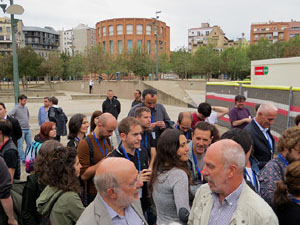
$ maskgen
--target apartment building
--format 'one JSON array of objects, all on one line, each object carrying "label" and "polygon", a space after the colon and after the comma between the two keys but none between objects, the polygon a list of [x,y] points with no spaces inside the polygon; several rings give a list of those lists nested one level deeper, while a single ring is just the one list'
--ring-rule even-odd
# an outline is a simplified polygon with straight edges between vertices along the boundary
[{"label": "apartment building", "polygon": [[[165,53],[170,54],[170,27],[164,22],[159,20],[143,18],[116,18],[98,22],[96,25],[96,42],[101,43],[104,49],[108,52],[113,55],[121,54],[126,52],[130,53],[135,49],[145,52],[154,57],[156,49],[158,49],[158,54]],[[158,41],[158,47],[156,41],[156,37]]]}]

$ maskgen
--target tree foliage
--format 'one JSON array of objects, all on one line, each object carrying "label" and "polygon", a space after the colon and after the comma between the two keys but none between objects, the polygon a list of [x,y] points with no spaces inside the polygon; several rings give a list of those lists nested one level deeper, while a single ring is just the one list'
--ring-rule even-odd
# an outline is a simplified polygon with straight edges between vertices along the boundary
[{"label": "tree foliage", "polygon": [[192,74],[193,67],[192,60],[192,55],[185,48],[181,48],[176,51],[172,52],[171,51],[170,60],[172,71],[179,75],[180,78],[186,78],[187,80],[188,75]]}]

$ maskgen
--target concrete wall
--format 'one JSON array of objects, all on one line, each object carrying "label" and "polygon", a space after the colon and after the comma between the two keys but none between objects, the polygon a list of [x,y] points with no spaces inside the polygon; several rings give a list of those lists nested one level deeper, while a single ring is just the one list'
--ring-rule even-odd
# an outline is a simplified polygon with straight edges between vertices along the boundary
[{"label": "concrete wall", "polygon": [[[300,87],[300,57],[293,57],[291,58],[283,58],[275,59],[261,60],[251,61],[251,85],[278,85],[289,86]],[[255,68],[259,67],[268,67],[268,74],[262,75],[255,75]]]}]

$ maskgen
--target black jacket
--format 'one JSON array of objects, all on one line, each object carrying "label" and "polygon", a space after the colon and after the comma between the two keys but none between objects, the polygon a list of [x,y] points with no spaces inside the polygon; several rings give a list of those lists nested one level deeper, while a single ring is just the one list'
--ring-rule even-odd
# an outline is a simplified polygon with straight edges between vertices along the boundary
[{"label": "black jacket", "polygon": [[67,129],[66,124],[68,120],[67,116],[65,114],[61,108],[56,105],[54,105],[50,107],[48,111],[48,115],[49,121],[57,123],[56,124],[56,132],[58,136],[63,136],[67,135]]},{"label": "black jacket", "polygon": [[107,112],[110,113],[117,119],[119,114],[121,110],[121,106],[119,101],[118,101],[116,96],[115,96],[111,99],[113,100],[109,100],[108,98],[103,102],[102,107],[102,112],[105,113]]},{"label": "black jacket", "polygon": [[[271,160],[273,155],[271,152],[269,144],[263,133],[259,128],[253,119],[244,129],[245,130],[250,134],[253,140],[253,156],[258,160],[259,164],[258,165],[260,170],[264,167],[267,162]],[[273,147],[273,151],[275,148],[275,144],[274,139],[269,129],[267,132],[271,138],[272,143]]]},{"label": "black jacket", "polygon": [[7,120],[11,122],[12,126],[12,132],[11,137],[13,141],[16,146],[17,147],[18,147],[17,143],[18,139],[20,139],[22,136],[22,130],[19,123],[17,119],[7,116]]}]

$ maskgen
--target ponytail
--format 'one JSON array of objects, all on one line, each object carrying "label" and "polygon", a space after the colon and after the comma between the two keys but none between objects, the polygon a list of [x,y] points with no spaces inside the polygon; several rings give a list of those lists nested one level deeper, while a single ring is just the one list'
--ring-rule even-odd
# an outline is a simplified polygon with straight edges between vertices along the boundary
[{"label": "ponytail", "polygon": [[274,200],[273,198],[274,207],[277,208],[281,206],[282,205],[289,203],[291,201],[288,197],[288,188],[284,181],[280,181],[276,183],[277,188],[274,194]]}]

